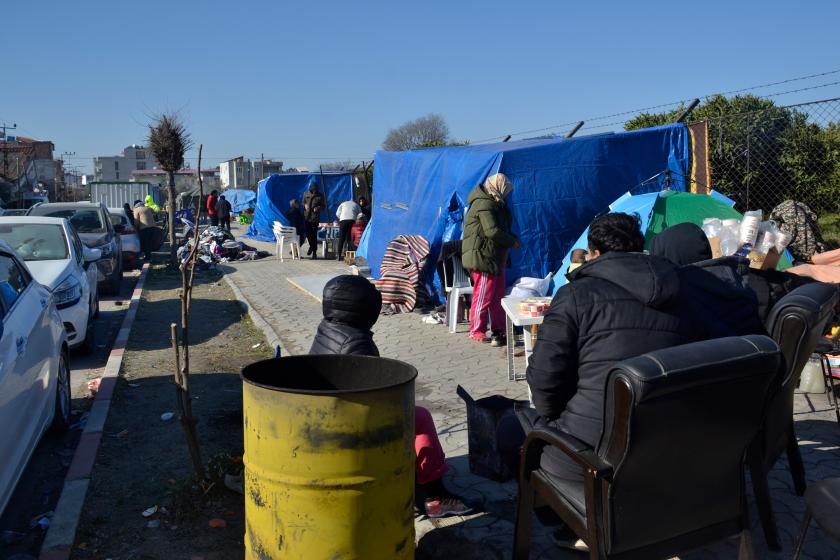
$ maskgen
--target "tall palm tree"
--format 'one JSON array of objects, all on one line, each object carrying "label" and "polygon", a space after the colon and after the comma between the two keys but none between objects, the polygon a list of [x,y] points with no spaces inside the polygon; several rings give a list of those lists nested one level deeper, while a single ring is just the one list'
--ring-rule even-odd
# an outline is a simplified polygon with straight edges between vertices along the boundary
[{"label": "tall palm tree", "polygon": [[149,135],[148,139],[151,150],[160,167],[168,173],[168,217],[170,252],[170,259],[173,266],[177,266],[176,251],[175,222],[175,188],[174,173],[183,167],[185,153],[192,145],[190,136],[180,118],[176,113],[164,113],[156,116],[154,120],[149,126]]}]

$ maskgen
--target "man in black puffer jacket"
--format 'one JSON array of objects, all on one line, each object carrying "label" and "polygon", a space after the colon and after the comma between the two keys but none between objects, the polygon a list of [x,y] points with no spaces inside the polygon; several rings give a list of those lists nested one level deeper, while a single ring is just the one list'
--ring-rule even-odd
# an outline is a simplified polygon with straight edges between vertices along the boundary
[{"label": "man in black puffer jacket", "polygon": [[[588,236],[590,261],[571,273],[569,283],[558,291],[545,318],[527,370],[527,378],[538,418],[534,420],[535,425],[546,423],[595,447],[602,435],[606,378],[611,366],[619,361],[656,350],[710,338],[742,334],[727,327],[725,322],[710,320],[686,301],[697,295],[681,283],[678,267],[667,259],[643,254],[644,240],[637,217],[624,214],[608,214],[596,218],[591,224]],[[542,467],[555,477],[575,482],[582,481],[582,470],[561,453],[548,447],[542,457]]]},{"label": "man in black puffer jacket", "polygon": [[350,275],[341,275],[330,280],[325,286],[322,300],[323,318],[319,326],[309,354],[349,354],[379,356],[379,351],[373,340],[371,329],[376,322],[381,310],[381,296],[372,283],[363,277]]},{"label": "man in black puffer jacket", "polygon": [[756,294],[751,288],[749,279],[752,270],[748,259],[737,256],[730,256],[713,259],[711,247],[705,234],[701,228],[691,223],[682,223],[669,227],[652,238],[648,254],[665,258],[678,266],[683,298],[694,314],[704,322],[710,337],[720,337],[722,332],[732,332],[738,334],[766,334]]}]

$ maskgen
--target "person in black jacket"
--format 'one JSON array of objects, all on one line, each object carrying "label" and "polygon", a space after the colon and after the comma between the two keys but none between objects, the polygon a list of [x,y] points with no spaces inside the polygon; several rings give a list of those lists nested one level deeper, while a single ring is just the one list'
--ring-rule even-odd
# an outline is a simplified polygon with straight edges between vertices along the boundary
[{"label": "person in black jacket", "polygon": [[649,254],[665,258],[680,267],[681,292],[689,309],[704,325],[710,337],[726,335],[716,333],[753,334],[766,334],[755,293],[750,287],[751,270],[748,259],[736,256],[730,256],[712,259],[711,247],[705,234],[697,225],[690,223],[681,223],[664,230],[651,240]]},{"label": "person in black jacket", "polygon": [[[811,278],[780,271],[750,268],[748,260],[737,257],[727,257],[711,260],[711,247],[702,229],[693,224],[685,223],[668,228],[653,238],[650,247],[650,254],[664,257],[681,266],[688,265],[705,270],[727,283],[734,289],[714,289],[719,285],[711,276],[692,273],[693,268],[686,269],[696,285],[707,287],[706,292],[716,291],[716,299],[694,300],[698,307],[708,309],[712,314],[753,325],[757,322],[763,324],[775,303],[797,287],[815,281]],[[744,289],[749,289],[751,293],[745,294]]]},{"label": "person in black jacket", "polygon": [[[535,411],[528,420],[535,425],[546,423],[595,447],[602,433],[606,379],[611,366],[616,362],[655,350],[715,337],[748,334],[749,326],[734,331],[724,322],[706,320],[707,314],[686,302],[697,295],[682,284],[678,267],[667,259],[643,254],[644,238],[640,230],[638,217],[625,214],[606,214],[595,219],[590,226],[588,237],[590,261],[570,273],[570,282],[557,292],[545,317],[527,369],[527,378]],[[582,470],[561,453],[549,447],[543,454],[541,466],[555,477],[577,483],[582,480]]]},{"label": "person in black jacket", "polygon": [[226,199],[225,195],[220,195],[216,204],[216,214],[219,226],[229,232],[230,230],[230,219],[232,208],[230,203]]},{"label": "person in black jacket", "polygon": [[[309,354],[346,354],[370,356],[379,356],[379,350],[374,342],[371,330],[381,312],[381,296],[372,283],[363,277],[351,275],[341,275],[330,280],[323,290],[322,305],[324,318],[321,322]],[[449,492],[442,483],[442,477],[448,469],[431,414],[425,408],[417,406],[415,410],[415,450],[417,455],[415,468],[416,486],[416,505],[430,517],[443,517],[449,515],[461,515],[471,511],[460,497]]]},{"label": "person in black jacket", "polygon": [[379,351],[373,340],[371,329],[378,319],[381,309],[381,295],[372,283],[363,277],[351,275],[341,275],[330,280],[325,286],[322,299],[323,317],[309,353],[314,354],[349,354],[379,356]]},{"label": "person in black jacket", "polygon": [[305,239],[305,224],[304,217],[301,211],[299,201],[296,199],[291,199],[289,204],[290,208],[286,213],[286,218],[288,219],[290,226],[294,227],[299,238],[299,247],[302,247]]},{"label": "person in black jacket", "polygon": [[317,234],[322,212],[326,207],[325,198],[318,190],[318,186],[317,182],[313,182],[310,186],[308,191],[304,195],[303,199],[305,226],[306,235],[308,243],[308,254],[313,259],[317,259]]}]

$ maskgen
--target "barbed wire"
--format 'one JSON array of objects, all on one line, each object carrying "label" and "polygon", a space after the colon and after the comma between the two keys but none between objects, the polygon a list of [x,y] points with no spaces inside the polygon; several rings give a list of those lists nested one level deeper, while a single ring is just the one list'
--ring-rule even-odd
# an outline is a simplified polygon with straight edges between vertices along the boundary
[{"label": "barbed wire", "polygon": [[[599,116],[580,119],[571,122],[545,127],[510,133],[510,137],[545,132],[575,125],[581,121],[589,123],[627,115],[634,115],[668,107],[673,107],[690,102],[695,98],[687,98],[666,103]],[[717,95],[730,95],[774,86],[789,83],[821,77],[829,75],[840,74],[840,69],[827,71],[748,87],[698,96],[706,100]],[[811,87],[765,95],[761,97],[772,97],[816,89],[840,84],[840,81]],[[505,134],[473,142],[477,144],[505,138],[509,134]],[[618,121],[606,125],[586,126],[587,130],[609,126],[616,124],[626,123],[629,119],[622,121]]]}]

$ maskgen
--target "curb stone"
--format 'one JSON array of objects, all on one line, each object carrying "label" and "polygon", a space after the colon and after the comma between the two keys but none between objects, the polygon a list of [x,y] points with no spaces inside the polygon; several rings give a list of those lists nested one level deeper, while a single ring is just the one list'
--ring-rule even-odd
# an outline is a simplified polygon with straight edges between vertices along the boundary
[{"label": "curb stone", "polygon": [[263,333],[267,341],[271,348],[280,347],[282,357],[292,355],[286,347],[281,338],[270,324],[256,309],[250,302],[233,280],[229,278],[227,274],[223,274],[223,278],[234,294],[238,302],[243,309],[248,314],[252,321]]},{"label": "curb stone", "polygon": [[78,524],[84,504],[105,423],[110,406],[114,387],[119,374],[124,352],[137,311],[149,268],[149,263],[145,263],[130,298],[129,306],[104,368],[100,389],[109,388],[97,392],[87,422],[67,473],[62,491],[39,555],[39,560],[65,560],[69,559],[75,539]]}]

